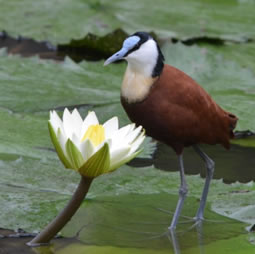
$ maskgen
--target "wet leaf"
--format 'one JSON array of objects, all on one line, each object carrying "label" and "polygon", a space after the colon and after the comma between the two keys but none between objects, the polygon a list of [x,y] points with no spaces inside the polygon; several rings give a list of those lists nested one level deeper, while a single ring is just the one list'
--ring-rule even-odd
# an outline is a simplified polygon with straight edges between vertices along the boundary
[{"label": "wet leaf", "polygon": [[[65,106],[73,107],[78,106],[84,117],[89,109],[95,110],[102,122],[117,114],[122,125],[129,121],[119,102],[119,92],[123,73],[126,65],[121,64],[104,67],[102,62],[96,63],[81,62],[79,65],[67,58],[63,63],[57,64],[52,61],[43,61],[36,58],[26,59],[15,56],[7,56],[2,50],[0,61],[0,84],[1,88],[0,103],[1,129],[0,135],[1,141],[0,147],[1,159],[0,168],[2,192],[0,209],[1,219],[5,228],[22,227],[30,231],[38,230],[50,220],[64,204],[70,196],[74,189],[78,180],[76,174],[63,169],[51,144],[47,127],[48,113],[48,108],[58,108],[61,112]],[[164,50],[167,62],[184,70],[194,78],[210,92],[215,100],[221,104],[224,108],[237,114],[240,119],[239,129],[249,129],[253,130],[255,118],[251,107],[255,101],[251,92],[254,76],[253,72],[243,67],[238,63],[224,58],[220,52],[216,54],[209,49],[196,46],[190,47],[177,44],[165,46]],[[91,188],[90,197],[100,197],[102,193],[112,196],[131,193],[144,194],[149,194],[165,192],[176,195],[179,185],[179,174],[163,173],[152,168],[140,169],[132,169],[124,166],[123,169],[107,176],[101,176]],[[235,214],[229,212],[232,206],[237,215],[239,210],[242,215],[236,217],[242,220],[245,216],[242,210],[254,203],[250,196],[254,191],[254,185],[248,186],[249,195],[244,193],[236,194],[230,192],[243,189],[243,184],[227,186],[216,180],[212,185],[210,200],[216,211],[235,218]],[[190,192],[192,196],[199,198],[203,182],[198,176],[191,176],[189,180]],[[15,214],[17,220],[13,217],[8,219],[8,207],[16,207]],[[154,147],[145,143],[146,150],[143,156],[149,156]],[[231,204],[237,200],[240,194],[244,198],[245,202],[236,206]],[[50,205],[54,200],[58,206],[53,205],[51,210]],[[217,207],[215,203],[220,195],[220,201]],[[47,194],[51,198],[51,202],[47,201]],[[46,193],[43,201],[38,197],[42,197]],[[249,216],[249,222],[254,219]],[[20,192],[21,187],[24,191]]]},{"label": "wet leaf", "polygon": [[[121,64],[103,67],[103,62],[93,63],[83,62],[78,65],[67,57],[63,63],[57,64],[52,61],[42,61],[37,58],[25,59],[15,56],[8,56],[1,50],[0,65],[0,117],[1,121],[0,144],[0,215],[1,227],[16,229],[20,227],[30,231],[38,231],[45,225],[62,209],[73,192],[78,182],[79,175],[74,172],[65,170],[59,161],[51,143],[47,128],[48,110],[54,108],[61,110],[66,106],[72,108],[78,106],[84,116],[89,109],[94,109],[102,122],[116,114],[120,119],[121,124],[127,123],[128,119],[119,102],[119,92],[125,64]],[[48,40],[53,43],[65,43],[72,39],[83,38],[89,31],[102,36],[120,26],[129,33],[139,30],[155,31],[163,37],[172,36],[183,39],[198,37],[217,38],[237,42],[246,42],[250,38],[254,38],[254,1],[176,1],[161,0],[156,6],[154,1],[93,1],[36,1],[5,1],[1,0],[0,29],[5,29],[16,35],[20,34],[38,39]],[[84,205],[63,232],[65,236],[78,235],[80,240],[90,244],[85,246],[81,242],[54,250],[57,253],[69,253],[71,248],[76,254],[80,251],[92,253],[126,253],[168,253],[172,246],[165,234],[177,201],[179,184],[179,172],[162,172],[154,167],[134,168],[125,166],[112,174],[100,176],[93,184]],[[238,115],[241,120],[237,128],[254,130],[254,81],[253,43],[244,45],[227,45],[220,47],[198,46],[188,47],[180,44],[166,45],[164,50],[167,62],[187,72],[203,86],[222,107]],[[244,224],[215,214],[215,212],[248,223],[254,223],[255,186],[253,181],[247,184],[235,183],[227,185],[220,180],[213,180],[209,195],[205,218],[216,219],[223,223],[215,223],[205,222],[205,248],[208,253],[224,253],[229,252],[252,253],[251,245],[245,237]],[[204,181],[198,175],[187,176],[190,191],[182,214],[191,217],[195,215]],[[181,239],[182,253],[198,253],[203,251],[195,243],[202,239],[196,238],[196,232],[184,232],[190,225],[180,223]],[[146,142],[144,156],[149,157],[155,146]],[[240,174],[243,174],[242,165],[237,156],[233,156],[232,164],[240,165]],[[172,159],[167,166],[176,169]],[[215,170],[224,170],[224,164]],[[148,4],[155,7],[147,10]],[[15,15],[15,19],[10,18],[9,14]]]},{"label": "wet leaf", "polygon": [[[140,195],[133,193],[125,195],[120,195],[113,197],[99,197],[89,201],[82,207],[73,219],[71,224],[62,231],[63,236],[72,237],[76,236],[82,242],[90,245],[131,247],[161,250],[171,248],[170,236],[168,230],[171,219],[177,200],[176,195],[164,193]],[[208,223],[204,223],[203,228],[204,244],[209,244],[218,239],[228,239],[237,236],[244,231],[243,224],[211,212],[207,210],[207,215]],[[194,224],[190,216],[196,212],[198,201],[194,198],[189,198],[185,204],[184,208],[177,231],[177,238],[182,235],[179,240],[181,246],[185,249],[197,246],[195,230],[187,230]],[[210,220],[215,222],[210,224]],[[214,234],[214,238],[210,237]]]},{"label": "wet leaf", "polygon": [[[0,60],[1,67],[0,72],[0,84],[2,88],[2,92],[0,96],[0,106],[16,112],[30,112],[47,111],[52,108],[58,108],[62,109],[66,106],[83,106],[87,110],[95,107],[99,112],[102,110],[103,115],[109,111],[112,115],[112,110],[119,112],[119,117],[124,120],[123,123],[128,123],[127,117],[119,103],[119,96],[122,77],[125,68],[125,64],[112,65],[104,68],[102,62],[96,63],[83,62],[79,65],[68,59],[64,63],[56,65],[53,61],[42,61],[37,58],[27,59],[23,59],[16,56],[10,56],[8,57],[3,54]],[[235,114],[239,117],[238,130],[254,130],[255,122],[254,112],[250,108],[254,105],[255,99],[254,81],[255,75],[251,70],[243,67],[237,62],[227,60],[220,53],[216,54],[209,49],[196,46],[188,47],[181,44],[165,45],[164,51],[167,62],[181,69],[191,76],[207,90],[217,102],[225,109]],[[27,98],[26,103],[19,99],[20,98]]]},{"label": "wet leaf", "polygon": [[84,59],[91,60],[97,60],[106,59],[120,49],[124,40],[125,40],[128,35],[127,33],[120,29],[118,29],[104,36],[97,36],[93,34],[89,33],[83,38],[76,40],[72,40],[67,44],[62,44],[58,45],[58,51],[60,55],[68,55],[76,61],[80,61]]},{"label": "wet leaf", "polygon": [[[120,27],[129,33],[139,30],[155,31],[158,34],[166,36],[173,36],[181,38],[204,36],[225,38],[236,41],[244,41],[248,38],[254,38],[255,33],[254,22],[254,1],[231,0],[227,1],[200,0],[184,1],[174,0],[170,2],[166,0],[160,0],[156,5],[154,0],[144,0],[138,1],[134,0],[118,1],[99,0],[75,1],[40,1],[26,0],[21,2],[17,0],[11,1],[0,0],[2,14],[0,18],[0,30],[5,30],[16,35],[21,35],[39,40],[48,40],[53,43],[65,43],[72,39],[76,39],[81,38],[90,32],[100,35],[108,33]],[[153,6],[153,8],[146,8],[149,6]],[[15,20],[11,17],[15,15]]]},{"label": "wet leaf", "polygon": [[229,43],[222,47],[216,47],[212,45],[206,45],[206,47],[208,47],[212,50],[218,54],[220,53],[224,58],[225,59],[236,62],[237,63],[242,67],[252,70],[254,74],[255,72],[255,66],[254,57],[255,45],[254,41],[249,43],[233,44]]}]

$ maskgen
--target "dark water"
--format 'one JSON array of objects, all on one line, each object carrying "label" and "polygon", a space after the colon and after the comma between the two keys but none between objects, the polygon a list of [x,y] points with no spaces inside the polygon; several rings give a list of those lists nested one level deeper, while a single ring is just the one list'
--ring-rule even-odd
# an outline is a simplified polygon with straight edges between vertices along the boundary
[{"label": "dark water", "polygon": [[[230,150],[225,150],[222,146],[218,145],[213,146],[205,145],[201,145],[200,147],[210,158],[214,160],[215,166],[214,179],[223,179],[224,183],[232,183],[238,181],[244,183],[255,180],[255,147],[244,147],[237,145],[232,145]],[[137,166],[154,165],[157,169],[167,171],[178,171],[179,167],[176,154],[174,153],[172,149],[165,145],[158,142],[158,147],[152,159],[135,159],[129,164],[133,166]],[[199,174],[203,177],[205,177],[206,172],[204,164],[200,157],[194,152],[193,148],[184,148],[184,164],[186,173],[191,175],[195,174]]]}]

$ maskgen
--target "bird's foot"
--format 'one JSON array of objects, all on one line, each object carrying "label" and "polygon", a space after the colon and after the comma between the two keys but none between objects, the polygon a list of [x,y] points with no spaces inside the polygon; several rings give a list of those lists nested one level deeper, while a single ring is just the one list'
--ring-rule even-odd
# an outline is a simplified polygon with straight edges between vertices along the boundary
[{"label": "bird's foot", "polygon": [[195,216],[194,218],[193,216],[193,221],[198,222],[198,223],[204,221],[205,220],[203,216]]},{"label": "bird's foot", "polygon": [[195,221],[195,224],[198,224],[202,222],[217,223],[222,223],[225,221],[219,220],[206,219],[202,216],[195,216],[194,218],[193,216],[193,221]]},{"label": "bird's foot", "polygon": [[168,228],[169,231],[171,232],[175,232],[176,226],[174,228],[171,224]]},{"label": "bird's foot", "polygon": [[[177,223],[188,223],[194,220],[193,217],[186,216],[184,215],[180,215],[181,220],[182,219],[185,219],[185,221],[184,221],[179,220],[181,221]],[[174,212],[161,208],[155,208],[158,210],[164,213],[166,213],[170,215],[173,215],[174,213]]]}]

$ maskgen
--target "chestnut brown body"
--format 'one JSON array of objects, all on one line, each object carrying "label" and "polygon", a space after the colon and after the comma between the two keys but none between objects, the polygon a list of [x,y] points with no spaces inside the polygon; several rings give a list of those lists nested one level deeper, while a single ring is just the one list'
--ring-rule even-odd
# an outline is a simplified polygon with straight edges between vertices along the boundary
[{"label": "chestnut brown body", "polygon": [[233,136],[233,130],[238,120],[236,116],[223,110],[220,106],[218,106],[205,90],[201,87],[190,77],[181,71],[169,65],[165,64],[161,74],[152,85],[148,94],[144,99],[138,102],[129,102],[123,97],[121,97],[122,104],[130,119],[138,125],[142,125],[146,129],[146,134],[170,146],[175,150],[177,154],[181,154],[184,147],[200,143],[213,144],[222,144],[225,148],[229,148],[229,141]]}]

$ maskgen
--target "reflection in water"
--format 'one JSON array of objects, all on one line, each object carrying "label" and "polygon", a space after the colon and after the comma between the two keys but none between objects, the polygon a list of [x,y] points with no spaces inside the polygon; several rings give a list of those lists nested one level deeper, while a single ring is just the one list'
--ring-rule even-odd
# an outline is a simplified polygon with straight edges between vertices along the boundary
[{"label": "reflection in water", "polygon": [[[214,179],[223,179],[223,182],[228,183],[232,183],[237,181],[245,183],[255,180],[255,151],[254,147],[244,147],[237,145],[231,145],[231,150],[225,150],[222,146],[218,145],[213,146],[207,145],[201,145],[201,149],[211,158],[213,159],[216,164],[214,175]],[[158,147],[154,155],[154,159],[143,159],[137,158],[128,164],[135,167],[153,165],[158,169],[166,171],[178,171],[179,167],[176,155],[172,149],[162,143],[158,143]],[[192,148],[185,148],[184,153],[185,173],[193,175],[194,174],[199,174],[203,177],[205,177],[206,173],[205,167],[203,162],[197,158],[197,156]]]},{"label": "reflection in water", "polygon": [[173,248],[175,254],[180,254],[181,252],[180,253],[180,248],[178,240],[176,233],[176,231],[174,230],[169,230],[169,231],[168,235],[171,240]]},{"label": "reflection in water", "polygon": [[202,221],[198,221],[196,224],[196,227],[198,239],[198,245],[200,249],[200,254],[204,254],[205,253],[204,248],[203,233],[203,223]]},{"label": "reflection in water", "polygon": [[[88,205],[81,208],[72,221],[65,229],[62,233],[68,238],[56,239],[53,241],[54,245],[31,248],[25,245],[29,238],[6,238],[0,239],[0,253],[16,254],[19,249],[18,253],[35,254],[50,254],[77,253],[68,250],[73,249],[74,244],[79,249],[85,250],[78,253],[106,253],[106,249],[111,253],[123,253],[122,250],[130,249],[130,253],[146,253],[140,250],[151,250],[151,253],[173,253],[177,254],[186,253],[196,253],[205,254],[212,243],[219,241],[235,239],[239,236],[244,234],[244,224],[216,214],[208,209],[206,213],[207,220],[202,223],[194,224],[189,218],[182,216],[176,232],[169,232],[167,228],[172,215],[170,211],[174,211],[177,200],[177,195],[164,193],[140,195],[136,193],[131,193],[127,195],[118,195],[111,197],[101,197],[97,199],[91,199]],[[232,145],[232,149],[228,152],[219,146],[202,146],[203,150],[216,161],[215,178],[223,178],[228,183],[236,181],[247,182],[251,180],[255,180],[255,172],[254,167],[255,163],[254,148],[241,147],[236,145]],[[156,168],[163,170],[177,171],[179,167],[174,152],[163,144],[159,144],[153,160],[146,159],[133,161],[132,165],[139,163],[143,166],[144,165],[154,164]],[[200,173],[203,177],[205,174],[204,164],[199,160],[192,149],[186,149],[184,153],[185,162],[188,174],[196,174]],[[184,209],[183,214],[195,214],[197,209],[198,201],[192,197],[188,197]],[[0,235],[5,235],[0,229]],[[66,249],[69,251],[61,251]]]},{"label": "reflection in water", "polygon": [[[200,254],[204,254],[205,253],[204,248],[203,235],[202,228],[203,222],[201,221],[197,221],[199,222],[195,222],[195,224],[190,227],[191,228],[186,231],[188,231],[194,228],[195,228],[197,232],[198,246],[198,247]],[[175,230],[169,230],[168,234],[167,232],[167,237],[168,237],[172,244],[173,249],[175,254],[181,254],[181,250],[178,238],[184,235],[182,234],[184,233],[178,235]]]},{"label": "reflection in water", "polygon": [[[127,204],[124,208],[121,202],[124,196],[115,198],[112,201],[108,200],[91,202],[90,205],[80,210],[78,215],[73,218],[71,227],[72,233],[69,237],[54,239],[51,245],[34,248],[26,246],[26,242],[32,239],[28,237],[24,238],[8,238],[0,239],[0,253],[17,254],[17,253],[36,254],[55,254],[84,253],[92,253],[103,254],[107,253],[118,254],[126,253],[145,254],[149,253],[162,254],[169,254],[173,253],[178,254],[187,253],[194,254],[203,254],[209,250],[208,248],[213,242],[232,239],[244,233],[244,224],[221,216],[216,214],[211,211],[207,211],[207,220],[202,223],[194,224],[190,217],[181,216],[181,220],[175,232],[169,232],[167,228],[169,225],[169,217],[173,215],[157,208],[167,204],[166,210],[170,208],[174,209],[175,203],[170,195],[156,194],[158,195],[141,195],[139,199],[135,194],[129,201],[124,199]],[[196,209],[196,203],[195,206],[187,208],[193,213]],[[195,203],[195,199],[187,198],[191,204]],[[109,218],[112,213],[113,219]],[[80,228],[81,232],[77,235]]]},{"label": "reflection in water", "polygon": [[198,249],[200,254],[205,254],[205,247],[203,229],[203,221],[196,221],[186,232],[182,232],[178,234],[175,230],[169,230],[166,234],[170,241],[171,242],[174,253],[175,254],[181,254],[181,250],[179,242],[179,238],[183,237],[186,238],[185,233],[187,233],[193,229],[197,230],[196,231],[197,239],[197,251]]}]

